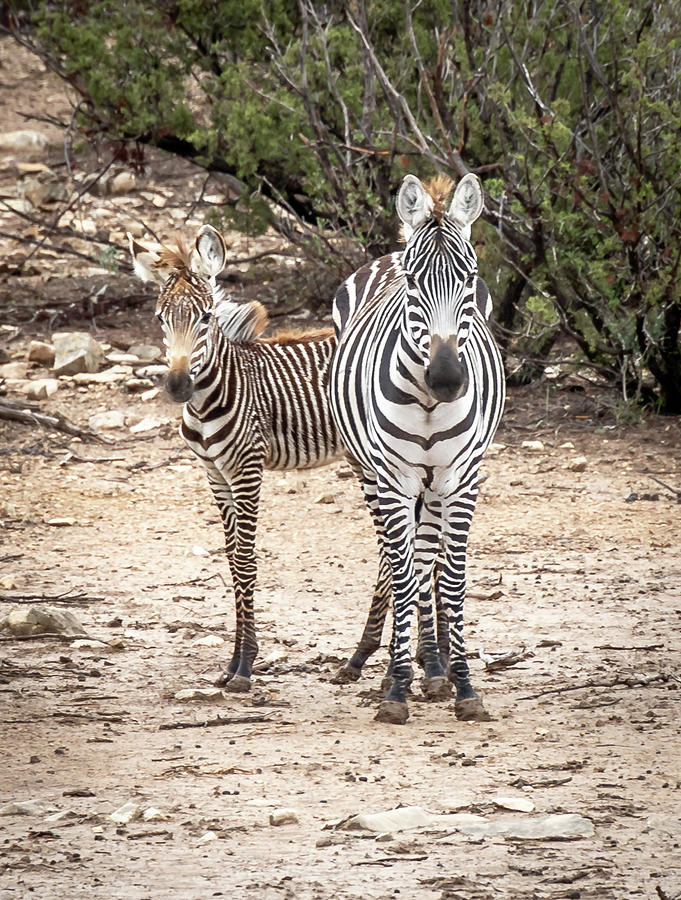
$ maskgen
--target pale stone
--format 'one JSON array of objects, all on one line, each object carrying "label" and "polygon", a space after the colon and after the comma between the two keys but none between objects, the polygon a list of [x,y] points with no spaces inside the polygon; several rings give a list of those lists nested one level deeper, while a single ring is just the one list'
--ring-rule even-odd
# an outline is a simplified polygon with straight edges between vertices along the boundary
[{"label": "pale stone", "polygon": [[140,223],[136,221],[131,221],[127,223],[127,230],[135,237],[143,237],[146,232],[145,227]]},{"label": "pale stone", "polygon": [[55,379],[37,379],[29,383],[26,390],[27,398],[37,400],[46,399],[53,395],[59,389],[59,381]]},{"label": "pale stone", "polygon": [[78,384],[110,384],[125,381],[132,376],[133,370],[131,366],[115,365],[101,372],[89,373],[82,372],[72,376],[71,380]]},{"label": "pale stone", "polygon": [[218,688],[214,688],[196,689],[186,689],[178,691],[174,694],[174,699],[182,702],[195,701],[212,702],[225,699],[222,691]]},{"label": "pale stone", "polygon": [[132,800],[129,800],[122,806],[109,815],[109,818],[117,824],[126,824],[139,818],[142,814],[139,805]]},{"label": "pale stone", "polygon": [[132,366],[141,362],[140,358],[133,354],[129,353],[125,353],[118,351],[113,351],[106,354],[106,361],[117,364]]},{"label": "pale stone", "polygon": [[272,811],[269,816],[269,821],[272,826],[279,826],[289,824],[295,824],[299,822],[299,817],[296,810],[289,808],[280,808]]},{"label": "pale stone", "polygon": [[0,366],[0,378],[15,380],[21,380],[26,378],[27,374],[27,364],[24,362],[10,362]]},{"label": "pale stone", "polygon": [[524,440],[521,445],[522,448],[533,452],[540,452],[544,450],[544,445],[542,441],[538,440]]},{"label": "pale stone", "polygon": [[208,831],[202,835],[198,840],[198,844],[204,844],[218,839],[217,834],[213,831]]},{"label": "pale stone", "polygon": [[567,467],[569,471],[577,472],[581,472],[585,471],[588,466],[588,459],[583,456],[579,456],[570,460]]},{"label": "pale stone", "polygon": [[69,611],[41,605],[36,605],[20,609],[12,610],[0,621],[0,631],[6,631],[16,635],[32,635],[44,633],[58,633],[70,636],[85,636],[86,632],[76,617]]},{"label": "pale stone", "polygon": [[535,804],[527,798],[521,797],[513,797],[498,796],[491,798],[494,805],[500,808],[522,812],[532,812],[535,808]]},{"label": "pale stone", "polygon": [[54,807],[39,799],[31,799],[31,800],[11,802],[0,808],[0,816],[19,815],[43,815],[54,810]]},{"label": "pale stone", "polygon": [[24,157],[38,156],[44,153],[47,149],[48,145],[48,141],[44,134],[33,130],[26,129],[0,133],[0,151],[14,153],[19,153]]},{"label": "pale stone", "polygon": [[55,358],[55,348],[51,343],[34,340],[30,342],[27,357],[29,362],[49,367],[53,366]]},{"label": "pale stone", "polygon": [[136,424],[130,427],[130,432],[134,434],[141,433],[152,430],[163,425],[168,424],[171,420],[167,418],[158,418],[147,416]]},{"label": "pale stone", "polygon": [[225,643],[224,639],[218,635],[212,634],[196,639],[193,643],[194,646],[216,647],[221,646]]},{"label": "pale stone", "polygon": [[94,236],[97,232],[97,225],[95,221],[91,219],[84,219],[79,222],[81,233],[90,236]]},{"label": "pale stone", "polygon": [[56,375],[72,375],[84,372],[93,373],[98,371],[103,355],[102,349],[98,342],[89,334],[85,332],[64,332],[53,334],[53,341],[55,352],[55,360],[53,370]]},{"label": "pale stone", "polygon": [[105,642],[97,640],[83,639],[71,642],[71,648],[80,649],[94,649],[101,650],[108,649],[108,644]]},{"label": "pale stone", "polygon": [[143,821],[166,821],[169,817],[160,810],[154,807],[149,807],[143,811],[142,816]]},{"label": "pale stone", "polygon": [[152,365],[146,366],[138,370],[137,374],[143,377],[152,377],[161,375],[165,375],[169,372],[167,366],[155,364],[157,365]]},{"label": "pale stone", "polygon": [[335,501],[335,495],[332,493],[323,493],[316,498],[314,502],[318,504],[333,504]]},{"label": "pale stone", "polygon": [[161,349],[155,345],[135,344],[128,348],[127,353],[133,355],[142,361],[150,363],[162,357],[163,353]]},{"label": "pale stone", "polygon": [[128,193],[134,190],[137,184],[135,175],[132,172],[124,171],[117,174],[110,179],[109,184],[110,193],[114,195]]},{"label": "pale stone", "polygon": [[76,519],[72,517],[55,517],[44,520],[46,525],[57,527],[65,527],[72,526],[76,524]]},{"label": "pale stone", "polygon": [[158,388],[154,388],[145,391],[139,395],[141,400],[144,402],[147,402],[157,398],[159,396],[160,392]]},{"label": "pale stone", "polygon": [[98,430],[113,429],[125,427],[125,413],[117,410],[113,410],[93,414],[89,419],[88,423],[91,429]]}]

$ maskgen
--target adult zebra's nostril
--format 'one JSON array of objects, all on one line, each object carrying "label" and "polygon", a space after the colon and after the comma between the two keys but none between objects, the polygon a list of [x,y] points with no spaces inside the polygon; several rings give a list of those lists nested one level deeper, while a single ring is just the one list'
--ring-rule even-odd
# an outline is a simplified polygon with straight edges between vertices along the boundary
[{"label": "adult zebra's nostril", "polygon": [[466,368],[459,357],[454,347],[450,341],[432,340],[430,361],[425,371],[425,382],[434,398],[439,402],[450,402],[463,394],[467,381]]}]

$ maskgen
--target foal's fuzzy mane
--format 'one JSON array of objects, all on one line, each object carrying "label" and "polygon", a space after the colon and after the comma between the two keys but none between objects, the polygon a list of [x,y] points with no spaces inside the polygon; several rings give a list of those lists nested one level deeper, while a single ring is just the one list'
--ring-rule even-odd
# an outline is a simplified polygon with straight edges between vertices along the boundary
[{"label": "foal's fuzzy mane", "polygon": [[166,268],[170,268],[182,270],[190,270],[191,266],[191,251],[180,234],[174,234],[171,238],[172,244],[162,246],[159,257],[159,265]]},{"label": "foal's fuzzy mane", "polygon": [[326,339],[334,335],[334,331],[330,328],[303,331],[294,329],[289,329],[283,330],[263,339],[263,343],[287,345],[297,343],[309,343]]}]

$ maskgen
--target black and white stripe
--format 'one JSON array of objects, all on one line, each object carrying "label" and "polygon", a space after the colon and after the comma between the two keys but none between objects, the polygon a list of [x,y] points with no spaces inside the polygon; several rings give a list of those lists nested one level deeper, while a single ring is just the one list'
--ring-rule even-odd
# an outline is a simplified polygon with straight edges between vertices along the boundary
[{"label": "black and white stripe", "polygon": [[452,184],[441,181],[426,189],[415,176],[406,176],[396,202],[407,240],[404,252],[388,255],[360,269],[339,288],[334,303],[334,323],[340,341],[330,371],[330,405],[342,438],[362,474],[365,495],[391,566],[394,597],[394,622],[391,649],[392,684],[376,718],[404,722],[408,716],[405,689],[411,675],[409,647],[410,625],[414,610],[419,610],[420,630],[419,650],[428,685],[442,681],[445,674],[436,644],[431,583],[439,555],[437,596],[448,618],[452,653],[448,675],[456,686],[458,711],[467,715],[479,701],[470,683],[463,641],[466,543],[477,496],[479,464],[497,428],[505,398],[504,376],[501,358],[486,321],[490,306],[487,289],[477,276],[477,259],[470,241],[470,227],[482,210],[482,192],[477,178],[469,174],[458,185],[446,213],[442,204]]}]

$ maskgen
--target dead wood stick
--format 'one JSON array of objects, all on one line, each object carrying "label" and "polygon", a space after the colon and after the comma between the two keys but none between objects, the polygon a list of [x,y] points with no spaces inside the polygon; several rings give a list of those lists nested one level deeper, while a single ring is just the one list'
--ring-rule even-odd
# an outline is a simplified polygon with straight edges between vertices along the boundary
[{"label": "dead wood stick", "polygon": [[106,598],[100,597],[90,596],[83,592],[73,593],[67,591],[56,595],[23,593],[12,595],[13,594],[0,593],[0,602],[7,602],[26,603],[38,601],[69,602],[80,602],[84,600],[101,601]]},{"label": "dead wood stick", "polygon": [[[184,722],[164,723],[159,726],[159,730],[170,730],[188,728],[196,728],[240,724],[272,722],[272,713],[252,716],[234,716],[222,717],[196,722]],[[292,724],[290,723],[280,722],[279,724]]]},{"label": "dead wood stick", "polygon": [[168,465],[182,458],[190,459],[190,457],[185,455],[183,451],[181,451],[159,462],[153,463],[149,463],[145,460],[141,460],[131,464],[126,467],[129,471],[142,471],[147,472],[163,466]]},{"label": "dead wood stick", "polygon": [[84,640],[97,641],[102,644],[106,642],[87,634],[67,635],[56,632],[43,632],[38,634],[28,635],[22,635],[0,636],[0,642],[6,642],[36,640],[56,639],[62,642],[69,643],[76,640]]},{"label": "dead wood stick", "polygon": [[681,499],[681,490],[675,488],[671,486],[662,480],[652,475],[648,476],[654,481],[667,489],[673,493],[677,498],[677,499]]},{"label": "dead wood stick", "polygon": [[651,651],[663,648],[665,644],[659,643],[661,644],[655,644],[639,646],[626,646],[604,645],[597,646],[595,649],[603,650],[626,651]]},{"label": "dead wood stick", "polygon": [[656,682],[669,680],[670,676],[666,673],[660,673],[646,678],[628,677],[630,678],[619,678],[609,681],[591,681],[580,684],[548,689],[535,694],[517,698],[520,700],[527,700],[536,699],[546,695],[573,691],[599,687],[613,687],[621,685],[630,687],[643,686],[647,686]]},{"label": "dead wood stick", "polygon": [[58,465],[63,466],[73,461],[83,463],[102,463],[114,461],[121,461],[125,459],[125,456],[114,456],[92,457],[83,456],[74,451],[69,450],[63,458],[59,461]]},{"label": "dead wood stick", "polygon": [[79,427],[60,414],[48,415],[23,408],[19,408],[5,403],[0,403],[0,419],[20,422],[24,424],[39,425],[47,429],[57,430],[70,435],[98,441],[111,444],[111,440],[90,430],[86,430]]}]

